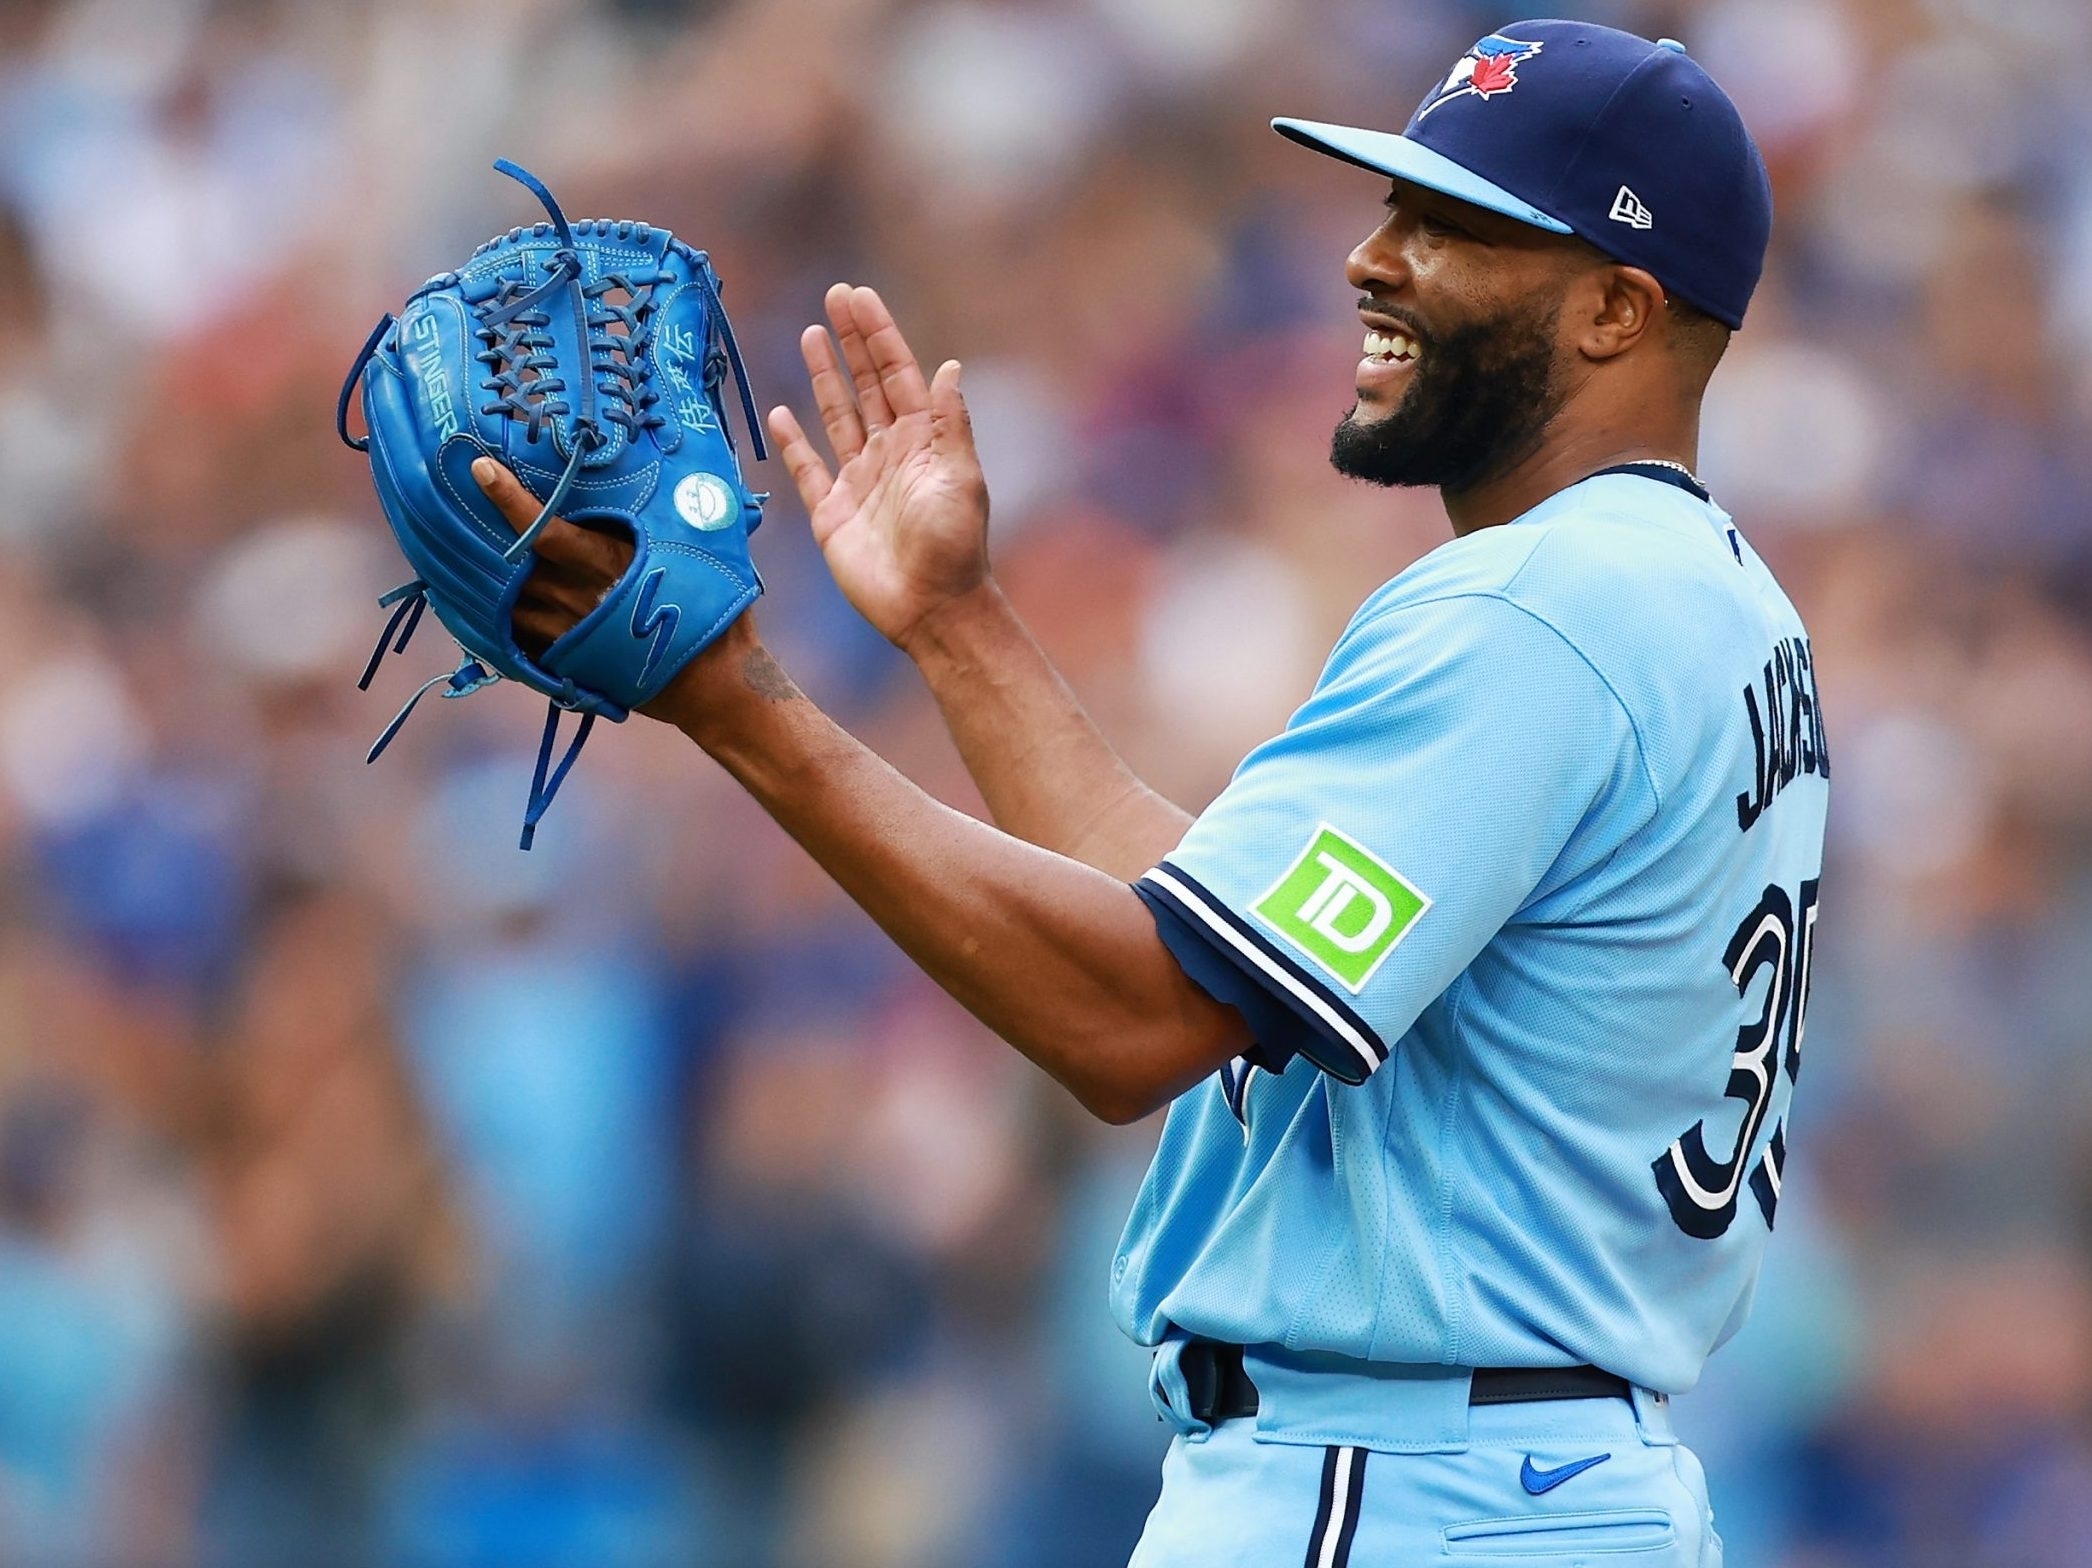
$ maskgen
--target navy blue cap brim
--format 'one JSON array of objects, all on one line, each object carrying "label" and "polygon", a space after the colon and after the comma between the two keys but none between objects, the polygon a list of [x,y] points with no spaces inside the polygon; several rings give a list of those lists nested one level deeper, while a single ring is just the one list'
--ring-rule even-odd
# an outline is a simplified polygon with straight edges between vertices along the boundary
[{"label": "navy blue cap brim", "polygon": [[1407,181],[1551,232],[1569,235],[1572,227],[1445,156],[1399,134],[1281,117],[1271,121],[1272,128],[1292,141],[1362,168]]}]

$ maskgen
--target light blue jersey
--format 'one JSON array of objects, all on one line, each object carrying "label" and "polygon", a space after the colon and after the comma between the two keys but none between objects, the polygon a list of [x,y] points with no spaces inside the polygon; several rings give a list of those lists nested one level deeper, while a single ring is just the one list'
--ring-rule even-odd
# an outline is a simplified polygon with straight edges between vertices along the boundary
[{"label": "light blue jersey", "polygon": [[1254,752],[1173,853],[1137,884],[1171,949],[1197,982],[1250,1018],[1258,1051],[1175,1102],[1114,1266],[1115,1311],[1145,1345],[1181,1334],[1382,1362],[1477,1366],[1594,1365],[1661,1393],[1683,1392],[1744,1317],[1779,1197],[1791,1089],[1800,1065],[1830,769],[1807,638],[1791,603],[1718,506],[1647,468],[1591,477],[1513,521],[1446,543],[1382,588],[1358,612],[1287,731]]}]

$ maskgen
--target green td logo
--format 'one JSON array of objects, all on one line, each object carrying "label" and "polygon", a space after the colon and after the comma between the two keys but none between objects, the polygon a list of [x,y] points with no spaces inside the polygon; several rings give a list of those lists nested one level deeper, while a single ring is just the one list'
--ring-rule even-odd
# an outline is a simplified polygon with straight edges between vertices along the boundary
[{"label": "green td logo", "polygon": [[1431,899],[1357,842],[1325,823],[1281,879],[1252,907],[1256,916],[1356,994],[1431,904]]}]

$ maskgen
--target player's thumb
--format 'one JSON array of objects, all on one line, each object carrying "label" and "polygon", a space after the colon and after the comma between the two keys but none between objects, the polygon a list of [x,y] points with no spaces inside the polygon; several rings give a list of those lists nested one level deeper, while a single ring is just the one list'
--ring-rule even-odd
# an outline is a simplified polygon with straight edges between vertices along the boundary
[{"label": "player's thumb", "polygon": [[930,391],[933,447],[940,455],[973,459],[975,447],[970,415],[961,390],[962,367],[959,361],[949,359],[940,366],[933,379]]},{"label": "player's thumb", "polygon": [[482,491],[496,506],[518,534],[525,532],[535,521],[542,508],[540,502],[529,493],[512,471],[491,457],[482,456],[474,460],[471,466],[472,476]]}]

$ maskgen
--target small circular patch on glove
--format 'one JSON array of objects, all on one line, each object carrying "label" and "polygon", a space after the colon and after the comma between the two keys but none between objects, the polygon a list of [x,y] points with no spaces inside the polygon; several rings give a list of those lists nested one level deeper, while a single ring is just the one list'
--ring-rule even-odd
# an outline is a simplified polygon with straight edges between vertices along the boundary
[{"label": "small circular patch on glove", "polygon": [[693,473],[682,479],[673,491],[673,504],[684,521],[701,531],[715,531],[729,525],[735,508],[735,499],[729,487],[717,477],[707,473]]}]

